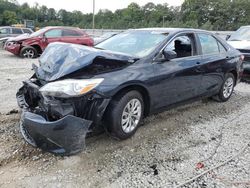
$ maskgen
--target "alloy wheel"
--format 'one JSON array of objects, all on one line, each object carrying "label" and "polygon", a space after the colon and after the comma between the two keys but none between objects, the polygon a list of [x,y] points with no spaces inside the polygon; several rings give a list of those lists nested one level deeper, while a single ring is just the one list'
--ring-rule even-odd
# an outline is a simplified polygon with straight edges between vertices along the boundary
[{"label": "alloy wheel", "polygon": [[141,100],[135,99],[131,99],[124,108],[122,115],[122,119],[121,122],[122,126],[122,130],[126,133],[131,133],[137,127],[141,117],[142,113],[142,105],[140,101]]},{"label": "alloy wheel", "polygon": [[30,49],[28,49],[24,51],[23,56],[23,57],[31,59],[34,58],[35,54],[34,50]]},{"label": "alloy wheel", "polygon": [[232,77],[228,77],[224,84],[223,89],[223,95],[225,98],[229,98],[233,91],[234,83],[234,81]]}]

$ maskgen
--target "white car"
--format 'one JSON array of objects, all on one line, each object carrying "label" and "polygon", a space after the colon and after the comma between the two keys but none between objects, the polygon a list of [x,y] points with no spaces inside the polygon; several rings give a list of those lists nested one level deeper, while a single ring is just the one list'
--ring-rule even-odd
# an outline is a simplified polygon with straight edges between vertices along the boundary
[{"label": "white car", "polygon": [[233,47],[237,49],[241,52],[242,52],[245,57],[243,66],[244,68],[243,76],[243,80],[245,80],[249,81],[250,79],[250,25],[248,26],[243,26],[241,27],[228,38],[227,42]]}]

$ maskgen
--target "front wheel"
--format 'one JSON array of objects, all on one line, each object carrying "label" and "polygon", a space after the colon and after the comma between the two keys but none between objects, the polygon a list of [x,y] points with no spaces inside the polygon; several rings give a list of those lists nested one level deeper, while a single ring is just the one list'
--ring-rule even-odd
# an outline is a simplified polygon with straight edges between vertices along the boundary
[{"label": "front wheel", "polygon": [[130,91],[125,94],[117,97],[113,100],[107,110],[106,117],[106,124],[108,132],[115,138],[123,140],[128,138],[132,136],[136,131],[140,124],[143,117],[144,109],[144,105],[142,97],[140,93],[136,91]]},{"label": "front wheel", "polygon": [[26,58],[33,59],[31,58],[36,58],[38,55],[37,51],[34,47],[30,46],[26,46],[28,47],[25,47],[21,50],[20,55],[21,57]]},{"label": "front wheel", "polygon": [[228,73],[225,75],[225,79],[223,83],[219,93],[218,95],[214,97],[214,99],[220,102],[226,102],[231,96],[233,92],[236,80],[235,79],[234,75],[232,73]]}]

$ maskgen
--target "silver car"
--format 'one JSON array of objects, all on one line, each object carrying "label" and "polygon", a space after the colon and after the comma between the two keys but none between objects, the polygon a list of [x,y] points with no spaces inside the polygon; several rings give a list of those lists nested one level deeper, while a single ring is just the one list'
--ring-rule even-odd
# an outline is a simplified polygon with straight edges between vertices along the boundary
[{"label": "silver car", "polygon": [[19,28],[8,26],[3,26],[5,27],[0,27],[0,47],[3,47],[5,43],[9,38],[18,36],[24,34],[30,34],[34,32],[31,29],[27,28]]}]

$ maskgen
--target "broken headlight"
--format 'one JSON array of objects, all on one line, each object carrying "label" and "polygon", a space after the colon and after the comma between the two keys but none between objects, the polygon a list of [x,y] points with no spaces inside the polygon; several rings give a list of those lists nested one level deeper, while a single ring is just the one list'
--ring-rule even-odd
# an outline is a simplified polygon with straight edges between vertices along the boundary
[{"label": "broken headlight", "polygon": [[84,94],[87,93],[97,87],[104,79],[102,78],[98,78],[96,79],[89,79],[81,80],[73,79],[58,81],[49,83],[44,86],[39,90],[42,94],[44,96],[62,97],[63,98],[72,97],[76,97]]}]

